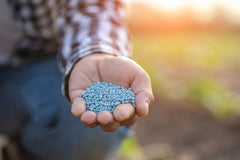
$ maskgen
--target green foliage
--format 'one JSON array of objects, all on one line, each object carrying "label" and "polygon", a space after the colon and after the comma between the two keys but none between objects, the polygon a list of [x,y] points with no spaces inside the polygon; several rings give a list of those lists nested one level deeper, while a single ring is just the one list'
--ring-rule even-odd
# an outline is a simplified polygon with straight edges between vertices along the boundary
[{"label": "green foliage", "polygon": [[143,153],[142,153],[140,148],[135,138],[133,137],[129,137],[127,138],[123,141],[121,146],[120,151],[121,156],[122,156],[127,160],[143,160],[145,159]]},{"label": "green foliage", "polygon": [[[178,99],[183,100],[187,100],[194,103],[197,106],[202,106],[207,108],[215,117],[225,117],[231,115],[239,114],[238,106],[239,102],[238,98],[240,93],[234,92],[224,84],[224,76],[226,71],[233,71],[240,68],[240,36],[238,33],[224,32],[207,32],[203,33],[187,32],[182,32],[180,33],[169,33],[158,35],[135,35],[133,40],[134,44],[134,58],[149,74],[152,80],[153,90],[158,94],[166,97],[172,100]],[[233,79],[238,77],[232,77]]]},{"label": "green foliage", "polygon": [[144,64],[148,63],[147,64],[152,66],[160,63],[161,64],[187,66],[193,66],[205,69],[217,69],[228,65],[229,67],[234,66],[239,66],[240,58],[240,45],[239,47],[240,40],[240,36],[235,33],[225,33],[219,32],[215,33],[211,32],[201,33],[191,33],[185,32],[183,33],[174,33],[170,34],[154,35],[142,36],[136,35],[134,39],[134,59]]},{"label": "green foliage", "polygon": [[226,117],[231,116],[239,112],[239,108],[236,102],[236,97],[229,91],[217,82],[212,79],[203,79],[199,78],[201,79],[195,79],[190,82],[188,88],[188,98],[192,101],[205,107],[211,111],[216,117]]}]

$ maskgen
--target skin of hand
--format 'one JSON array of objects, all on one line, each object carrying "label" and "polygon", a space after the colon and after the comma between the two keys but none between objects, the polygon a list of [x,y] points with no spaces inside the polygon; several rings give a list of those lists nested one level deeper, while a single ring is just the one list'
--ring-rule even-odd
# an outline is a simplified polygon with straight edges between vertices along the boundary
[{"label": "skin of hand", "polygon": [[[69,82],[69,94],[72,105],[71,111],[73,115],[80,118],[83,124],[89,127],[96,127],[98,124],[104,131],[109,132],[115,131],[121,126],[129,126],[133,125],[136,121],[138,117],[144,117],[148,115],[149,111],[149,107],[154,99],[151,86],[151,81],[148,75],[137,63],[130,59],[125,57],[120,56],[116,56],[105,54],[100,53],[96,54],[93,54],[86,56],[77,62],[74,67],[70,75]],[[136,101],[136,109],[130,103],[126,104],[121,104],[116,107],[113,113],[106,111],[101,111],[98,115],[91,111],[86,111],[86,103],[84,99],[80,97],[81,93],[84,93],[86,89],[93,83],[99,82],[110,82],[127,88],[131,87],[136,95],[135,99]]]}]

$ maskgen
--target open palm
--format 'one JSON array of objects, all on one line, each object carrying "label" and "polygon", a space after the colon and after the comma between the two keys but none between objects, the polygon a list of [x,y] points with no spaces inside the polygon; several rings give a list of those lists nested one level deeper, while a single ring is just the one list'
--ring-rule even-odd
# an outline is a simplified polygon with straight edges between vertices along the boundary
[{"label": "open palm", "polygon": [[[76,116],[81,118],[82,123],[89,127],[94,127],[98,125],[104,130],[108,132],[117,130],[121,126],[129,126],[135,123],[138,117],[143,117],[147,115],[149,110],[150,105],[153,100],[153,96],[151,86],[151,82],[149,77],[147,73],[135,62],[127,58],[119,56],[115,56],[104,54],[93,54],[83,58],[78,62],[77,62],[72,71],[69,80],[69,94],[72,104],[72,113]],[[121,104],[115,108],[113,114],[107,111],[101,111],[98,115],[91,111],[86,111],[86,103],[84,99],[80,98],[80,94],[84,92],[91,84],[98,82],[110,82],[127,88],[131,87],[136,95],[136,109],[130,103],[126,104]]]}]

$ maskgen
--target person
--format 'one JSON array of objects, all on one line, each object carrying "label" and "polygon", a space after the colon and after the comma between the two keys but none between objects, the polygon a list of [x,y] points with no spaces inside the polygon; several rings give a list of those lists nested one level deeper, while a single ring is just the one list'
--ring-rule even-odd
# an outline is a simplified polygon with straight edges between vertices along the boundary
[{"label": "person", "polygon": [[[7,135],[18,142],[24,160],[74,160],[81,159],[88,160],[105,159],[116,149],[127,134],[130,126],[134,124],[138,117],[145,117],[149,111],[149,107],[153,100],[151,84],[149,76],[138,64],[129,58],[130,54],[130,35],[125,22],[124,3],[120,0],[7,0],[8,4],[20,29],[19,33],[11,32],[12,26],[6,26],[6,22],[0,22],[5,30],[1,26],[1,45],[1,61],[5,63],[0,68],[0,134]],[[103,111],[97,115],[93,112],[87,111],[84,99],[80,98],[80,94],[93,83],[99,81],[110,82],[127,88],[131,87],[136,94],[136,109],[129,104],[122,104],[116,107],[113,114]],[[5,48],[12,49],[11,56],[3,58],[6,53],[10,56],[10,52],[6,52]],[[6,20],[6,13],[1,13],[1,20]],[[7,45],[15,43],[15,47],[6,47]],[[17,37],[21,37],[18,41],[11,42]],[[66,98],[61,94],[61,83],[63,93]],[[7,64],[3,59],[9,60]]]}]

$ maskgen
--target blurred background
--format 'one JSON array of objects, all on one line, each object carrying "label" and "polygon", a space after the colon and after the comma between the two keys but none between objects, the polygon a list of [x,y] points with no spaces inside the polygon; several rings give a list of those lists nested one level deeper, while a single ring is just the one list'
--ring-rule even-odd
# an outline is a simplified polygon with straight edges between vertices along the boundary
[{"label": "blurred background", "polygon": [[132,33],[133,39],[133,59],[139,63],[150,75],[156,100],[151,109],[150,115],[146,118],[140,119],[135,128],[135,136],[128,139],[124,142],[119,152],[113,159],[116,160],[227,160],[240,160],[240,154],[239,150],[240,146],[240,67],[240,0],[167,0],[128,0],[128,11],[127,15],[129,27]]},{"label": "blurred background", "polygon": [[[133,50],[133,59],[141,65],[149,74],[152,80],[152,85],[155,97],[155,101],[151,108],[149,117],[140,119],[135,127],[135,131],[132,136],[125,140],[117,154],[108,160],[240,160],[240,154],[240,51],[240,0],[127,0],[127,22],[132,34]],[[7,143],[1,140],[0,143]]]}]

